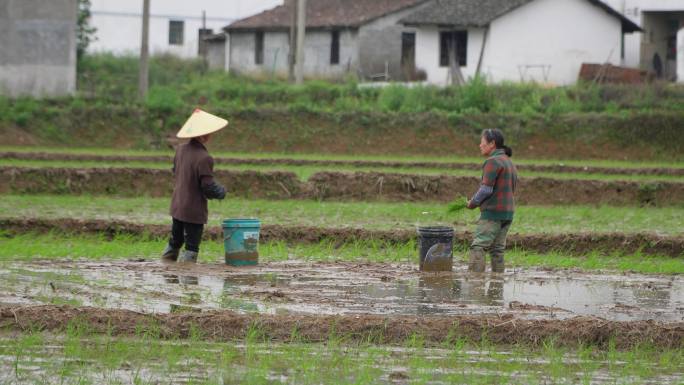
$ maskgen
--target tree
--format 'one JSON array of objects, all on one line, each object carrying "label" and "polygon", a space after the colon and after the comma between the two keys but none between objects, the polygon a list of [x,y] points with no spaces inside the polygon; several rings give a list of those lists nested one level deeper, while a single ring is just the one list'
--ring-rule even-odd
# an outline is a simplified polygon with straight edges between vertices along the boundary
[{"label": "tree", "polygon": [[77,28],[76,32],[77,38],[77,58],[80,59],[84,54],[90,43],[97,40],[96,35],[97,29],[89,25],[91,14],[90,8],[91,6],[91,0],[78,0],[78,9]]}]

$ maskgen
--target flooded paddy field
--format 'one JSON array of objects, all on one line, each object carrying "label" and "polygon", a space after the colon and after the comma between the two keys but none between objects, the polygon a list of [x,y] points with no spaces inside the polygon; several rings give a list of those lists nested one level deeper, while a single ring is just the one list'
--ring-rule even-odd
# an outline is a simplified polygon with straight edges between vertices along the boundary
[{"label": "flooded paddy field", "polygon": [[[263,220],[260,266],[234,269],[219,262],[223,256],[221,228],[208,226],[199,265],[162,264],[155,259],[168,234],[169,170],[131,164],[152,159],[60,159],[50,156],[41,161],[97,162],[90,168],[37,164],[4,164],[3,176],[16,195],[6,195],[0,207],[0,378],[1,384],[344,384],[684,384],[684,282],[680,225],[682,169],[639,169],[524,164],[522,172],[551,172],[565,175],[525,180],[524,198],[538,206],[522,206],[510,239],[506,274],[469,274],[459,261],[450,273],[422,273],[417,270],[415,226],[421,221],[443,221],[457,228],[457,260],[463,259],[474,217],[443,215],[444,203],[477,187],[478,165],[360,161],[219,159],[218,174],[222,179],[243,182],[231,192],[232,200],[211,206],[213,223],[228,217],[257,216]],[[117,160],[126,168],[98,164]],[[12,155],[8,161],[35,161]],[[546,193],[550,187],[564,195]]]},{"label": "flooded paddy field", "polygon": [[317,384],[505,384],[650,384],[679,385],[684,377],[681,352],[638,349],[627,352],[614,351],[602,352],[588,347],[575,352],[549,345],[537,352],[521,348],[499,349],[485,345],[474,346],[458,341],[438,347],[425,347],[419,339],[412,339],[399,346],[345,345],[332,338],[323,344],[281,343],[264,343],[255,338],[242,342],[205,342],[195,339],[183,341],[162,341],[144,336],[135,339],[83,335],[76,330],[63,337],[42,333],[36,333],[21,337],[0,336],[0,382],[10,385],[54,383],[67,384]]},{"label": "flooded paddy field", "polygon": [[468,275],[464,266],[457,266],[453,273],[421,273],[411,264],[364,263],[344,262],[331,263],[290,261],[269,263],[254,268],[234,268],[221,264],[202,264],[194,266],[167,265],[156,262],[49,262],[5,263],[0,270],[0,302],[12,304],[68,304],[161,313],[226,309],[245,313],[286,314],[359,314],[421,316],[438,316],[494,314],[533,319],[565,319],[577,316],[591,316],[613,321],[653,320],[671,322],[684,322],[684,277],[615,273],[592,273],[569,270],[534,270],[516,269],[505,274]]},{"label": "flooded paddy field", "polygon": [[605,348],[611,345],[627,348],[648,344],[668,348],[681,348],[684,343],[684,278],[677,276],[626,274],[594,274],[572,270],[512,270],[505,274],[468,275],[460,265],[453,273],[421,273],[411,264],[337,262],[333,263],[292,261],[266,264],[252,268],[233,268],[221,264],[171,265],[140,260],[115,262],[6,262],[0,271],[0,326],[15,331],[41,330],[63,332],[74,322],[82,322],[97,332],[128,336],[142,329],[157,330],[167,338],[187,338],[195,328],[210,339],[244,338],[255,325],[262,327],[264,339],[286,342],[295,330],[305,341],[320,342],[336,331],[354,341],[374,341],[382,344],[399,342],[418,334],[434,345],[456,337],[476,341],[486,338],[498,344],[542,345],[550,339],[564,346],[595,345]]}]

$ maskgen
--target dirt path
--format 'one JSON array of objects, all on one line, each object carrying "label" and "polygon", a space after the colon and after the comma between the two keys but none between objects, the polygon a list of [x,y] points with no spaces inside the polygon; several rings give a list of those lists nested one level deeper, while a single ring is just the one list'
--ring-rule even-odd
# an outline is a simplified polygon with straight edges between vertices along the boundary
[{"label": "dirt path", "polygon": [[[450,170],[481,170],[481,163],[473,163],[416,161],[326,160],[280,158],[264,159],[256,159],[229,157],[215,157],[215,163],[225,165],[278,165],[301,166],[338,166],[392,168],[430,168]],[[588,166],[573,166],[560,163],[551,165],[518,164],[518,169],[522,172],[527,171],[561,173],[584,173],[622,175],[684,176],[684,168],[631,168]],[[163,155],[128,155],[122,156],[114,155],[78,154],[29,152],[0,152],[0,159],[35,160],[72,161],[131,162],[172,162],[174,157]]]},{"label": "dirt path", "polygon": [[682,348],[684,344],[684,322],[664,323],[649,321],[617,322],[591,317],[580,317],[564,320],[524,320],[509,316],[396,317],[363,315],[339,315],[335,316],[239,314],[231,311],[212,311],[199,313],[149,314],[123,310],[48,305],[40,306],[22,306],[0,305],[0,328],[16,331],[40,331],[65,332],[70,323],[75,321],[95,333],[110,333],[117,336],[134,336],[146,332],[153,332],[161,338],[188,338],[192,328],[206,339],[224,341],[244,339],[250,329],[255,330],[266,340],[289,342],[294,332],[306,342],[325,342],[333,335],[351,342],[372,342],[380,344],[400,344],[416,334],[423,336],[428,343],[436,344],[461,337],[477,343],[485,336],[494,344],[513,345],[520,344],[538,346],[552,338],[560,346],[575,347],[582,344],[607,348],[611,340],[618,349],[629,349],[643,344],[660,348]]},{"label": "dirt path", "polygon": [[[684,257],[684,237],[668,236],[660,236],[652,234],[625,234],[621,233],[587,234],[532,234],[528,235],[512,234],[508,236],[508,248],[515,247],[541,253],[557,251],[578,255],[584,255],[593,251],[630,254],[639,251],[646,255],[665,255],[673,257]],[[12,234],[57,232],[72,234],[105,234],[111,236],[115,234],[127,234],[136,236],[149,235],[161,238],[168,237],[168,225],[143,225],[117,221],[60,219],[0,219],[0,228]],[[283,241],[294,243],[317,243],[324,240],[331,240],[340,244],[359,240],[379,240],[394,243],[404,243],[416,238],[416,232],[411,229],[387,231],[343,228],[339,229],[299,226],[263,225],[261,232],[262,242]],[[222,240],[221,228],[216,227],[208,227],[205,232],[205,237],[212,240]],[[472,239],[469,232],[455,233],[455,244],[466,244]]]},{"label": "dirt path", "polygon": [[[353,173],[335,172],[320,172],[313,175],[304,183],[292,172],[265,172],[220,170],[215,173],[217,179],[226,185],[231,196],[271,199],[306,199],[352,201],[427,201],[448,202],[459,196],[466,196],[476,191],[479,181],[478,177],[438,176],[360,172]],[[44,168],[0,167],[0,193],[87,194],[100,194],[124,196],[171,196],[173,179],[171,170],[131,168]],[[522,178],[518,184],[517,199],[519,204],[542,205],[594,204],[626,206],[647,205],[667,206],[684,204],[684,183],[671,182],[643,183],[620,181],[574,180],[543,178]]]}]

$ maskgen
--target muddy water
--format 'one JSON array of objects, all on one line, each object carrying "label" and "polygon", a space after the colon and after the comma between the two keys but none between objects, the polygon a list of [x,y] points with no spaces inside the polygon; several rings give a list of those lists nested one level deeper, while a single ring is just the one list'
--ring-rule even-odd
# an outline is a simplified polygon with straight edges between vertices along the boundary
[{"label": "muddy water", "polygon": [[568,271],[517,270],[500,275],[472,276],[460,266],[450,273],[420,273],[415,266],[404,264],[317,263],[294,262],[265,264],[257,267],[234,268],[221,264],[186,266],[144,262],[81,263],[76,262],[34,262],[4,265],[0,270],[0,303],[62,303],[152,312],[199,311],[206,309],[229,309],[243,312],[337,314],[363,313],[397,315],[423,315],[514,314],[522,317],[560,319],[583,315],[590,315],[612,320],[645,320],[684,321],[684,277],[628,274],[592,274]]}]

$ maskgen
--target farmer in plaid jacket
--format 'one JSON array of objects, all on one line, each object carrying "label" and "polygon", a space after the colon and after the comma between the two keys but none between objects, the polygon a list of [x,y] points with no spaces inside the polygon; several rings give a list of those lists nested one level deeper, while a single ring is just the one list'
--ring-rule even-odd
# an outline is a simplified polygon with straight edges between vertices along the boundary
[{"label": "farmer in plaid jacket", "polygon": [[511,160],[512,150],[504,144],[504,137],[502,131],[498,129],[487,129],[482,132],[480,147],[481,154],[487,158],[483,165],[482,181],[479,189],[468,203],[469,210],[480,206],[481,214],[470,250],[469,270],[473,272],[485,272],[485,252],[490,251],[492,272],[504,273],[504,252],[506,244],[506,237],[512,222],[515,208],[514,199],[514,194],[517,182],[517,171]]}]

